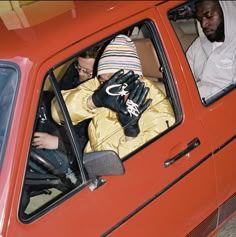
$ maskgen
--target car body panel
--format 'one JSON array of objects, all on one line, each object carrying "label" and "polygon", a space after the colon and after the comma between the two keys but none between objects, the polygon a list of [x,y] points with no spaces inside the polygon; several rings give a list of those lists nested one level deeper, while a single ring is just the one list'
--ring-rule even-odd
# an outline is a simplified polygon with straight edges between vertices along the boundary
[{"label": "car body panel", "polygon": [[[37,19],[37,23],[27,25],[26,27],[18,28],[8,27],[7,22],[5,24],[1,23],[1,31],[3,34],[1,49],[1,57],[7,58],[11,58],[17,55],[23,57],[27,55],[26,57],[32,59],[43,59],[61,50],[66,45],[70,45],[81,39],[86,37],[123,19],[128,15],[132,15],[163,1],[148,1],[144,4],[142,1],[134,3],[123,1],[119,2],[111,1],[100,1],[95,2],[91,1],[89,6],[90,10],[94,14],[90,14],[90,20],[88,20],[87,12],[88,8],[86,1],[63,1],[55,3],[52,1],[45,2],[40,0],[39,2],[22,8],[22,11],[25,11],[25,17]],[[60,8],[56,13],[55,6],[61,5],[62,9],[67,3],[70,4],[70,8],[65,8],[64,13]],[[49,13],[44,12],[48,5],[50,4]],[[81,23],[83,30],[81,31],[77,28]],[[45,18],[46,14],[50,15],[49,19]],[[45,15],[37,13],[42,11]],[[129,8],[130,4],[132,4],[132,8]],[[97,19],[103,19],[98,21]]]},{"label": "car body panel", "polygon": [[[234,177],[234,167],[235,165],[234,156],[235,137],[236,127],[232,128],[233,121],[235,121],[235,117],[233,109],[231,109],[231,104],[235,95],[235,90],[232,90],[232,92],[224,96],[224,99],[215,102],[207,107],[203,106],[202,103],[196,103],[199,101],[199,97],[194,89],[197,85],[190,83],[189,66],[185,63],[186,59],[183,56],[182,52],[178,52],[179,59],[182,63],[183,72],[186,74],[186,80],[188,80],[187,86],[189,87],[189,91],[192,91],[191,96],[194,97],[192,101],[195,112],[201,122],[203,127],[207,134],[209,134],[209,138],[212,142],[212,152],[215,157],[214,159],[216,174],[218,190],[221,190],[217,193],[219,206],[222,204],[235,193],[235,184],[231,182]],[[167,4],[160,6],[161,11],[159,11],[160,15],[163,14],[162,19],[164,19],[166,26],[168,23],[168,18],[162,13],[169,9],[168,2]],[[170,28],[170,39],[173,41],[173,44],[178,45],[175,37],[171,36],[174,29]],[[174,48],[177,50],[178,46]],[[228,184],[227,186],[224,184]]]},{"label": "car body panel", "polygon": [[[74,235],[89,236],[158,236],[185,236],[198,225],[200,220],[204,220],[217,210],[215,208],[235,193],[236,188],[232,181],[235,164],[234,158],[235,148],[235,129],[231,129],[234,121],[235,110],[230,110],[229,105],[235,97],[235,91],[226,95],[224,98],[207,107],[201,103],[196,86],[184,54],[170,25],[166,12],[183,1],[174,2],[168,1],[162,4],[158,1],[115,2],[103,1],[88,8],[88,2],[79,2],[74,1],[67,11],[52,18],[36,21],[32,16],[32,26],[20,29],[8,30],[2,24],[0,30],[4,36],[1,40],[0,49],[0,60],[8,60],[15,63],[19,66],[21,75],[9,139],[0,174],[0,236],[6,237],[49,236],[55,235],[59,237]],[[37,219],[29,223],[24,223],[19,220],[18,213],[19,204],[27,159],[38,102],[44,77],[48,70],[73,54],[122,29],[147,18],[152,20],[158,32],[171,71],[170,76],[174,81],[180,102],[183,116],[181,122],[172,130],[149,143],[146,147],[135,154],[133,158],[124,161],[125,175],[116,177],[108,176],[104,185],[92,192],[87,186],[68,197],[65,201]],[[174,164],[168,167],[164,166],[165,161],[184,150],[191,141],[196,138],[201,142],[196,148],[186,154]],[[27,6],[27,13],[38,16],[37,10]],[[87,10],[93,12],[88,20]],[[224,127],[218,126],[224,122]],[[218,151],[225,144],[224,148]]]}]

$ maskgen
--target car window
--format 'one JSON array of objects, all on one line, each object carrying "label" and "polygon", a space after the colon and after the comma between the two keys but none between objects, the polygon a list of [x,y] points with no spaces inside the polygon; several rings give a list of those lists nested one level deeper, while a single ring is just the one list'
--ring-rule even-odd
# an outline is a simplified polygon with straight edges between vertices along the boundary
[{"label": "car window", "polygon": [[66,123],[66,119],[64,119],[62,115],[63,124],[59,126],[58,124],[54,122],[51,116],[51,102],[53,98],[57,101],[50,78],[48,74],[44,83],[39,102],[31,144],[29,151],[28,161],[25,176],[24,184],[23,188],[19,214],[22,220],[26,220],[39,214],[51,205],[63,197],[76,187],[80,187],[82,184],[82,176],[74,152]]},{"label": "car window", "polygon": [[11,118],[12,112],[14,108],[14,100],[16,96],[16,91],[18,83],[19,78],[19,74],[18,70],[15,65],[3,62],[0,62],[0,112],[1,110],[0,117],[0,170],[1,168],[2,160],[4,156],[5,146],[7,142],[8,133],[10,126],[11,122]]},{"label": "car window", "polygon": [[[168,80],[165,73],[162,72],[163,66],[155,47],[154,40],[150,30],[151,24],[146,23],[135,26],[130,29],[117,34],[111,38],[104,42],[105,47],[101,53],[101,57],[98,61],[97,76],[83,83],[71,91],[63,91],[62,93],[74,126],[85,119],[90,119],[88,130],[88,135],[89,139],[85,147],[84,152],[100,151],[105,150],[114,150],[122,160],[127,159],[129,155],[160,135],[174,125],[176,120],[175,109],[173,105],[174,98],[171,97],[168,83],[164,83]],[[120,54],[120,52],[117,53],[116,42],[110,47],[119,35],[123,37],[129,36],[131,41],[131,46],[127,51],[134,47],[140,59],[139,65],[141,70],[136,73],[142,73],[140,79],[149,91],[148,95],[146,99],[152,101],[148,108],[138,118],[138,124],[133,124],[132,133],[139,125],[140,136],[135,136],[130,145],[126,141],[128,135],[127,128],[129,124],[122,123],[122,119],[114,108],[110,110],[105,106],[99,106],[93,111],[89,109],[86,98],[91,97],[98,92],[102,86],[99,80],[100,74],[99,70],[102,72],[110,72],[110,62],[107,61],[107,56],[112,58],[111,68],[115,59],[112,55]],[[53,109],[54,119],[60,124],[59,112],[56,109],[56,103]],[[115,64],[115,68],[119,68],[121,63],[118,60]],[[132,68],[126,61],[127,68]],[[115,93],[110,92],[111,98]],[[131,60],[127,56],[127,61]],[[124,61],[126,59],[120,59]],[[101,65],[99,69],[99,63]]]},{"label": "car window", "polygon": [[[45,81],[43,85],[34,127],[25,178],[19,214],[22,220],[26,222],[33,220],[62,201],[67,199],[71,194],[79,191],[89,185],[90,189],[94,190],[104,183],[101,175],[121,175],[125,172],[122,163],[127,159],[132,159],[134,154],[172,129],[182,118],[179,100],[176,91],[163,49],[153,23],[149,21],[144,21],[123,30],[77,53],[54,67],[45,77]],[[140,82],[138,89],[133,89],[125,100],[118,102],[123,105],[119,108],[128,108],[128,100],[133,101],[130,114],[141,114],[137,122],[124,116],[122,110],[118,111],[102,106],[91,111],[84,107],[85,99],[101,89],[102,85],[98,79],[99,67],[99,61],[104,55],[108,47],[117,37],[123,40],[123,38],[129,41],[131,52],[136,52],[139,58]],[[85,53],[94,49],[98,52],[94,61],[93,76],[75,86],[63,90],[61,86],[66,74],[70,72],[70,77],[76,82],[76,76],[89,75],[87,65],[78,59]],[[49,147],[50,143],[42,145],[49,135],[60,137],[55,147]],[[114,95],[113,84],[105,93]],[[134,139],[128,140],[134,133],[138,133]],[[141,104],[138,113],[135,106]],[[42,133],[47,133],[44,138]]]},{"label": "car window", "polygon": [[[198,89],[201,100],[204,105],[208,105],[215,101],[234,89],[236,84],[235,79],[235,73],[233,69],[229,70],[230,65],[234,62],[230,59],[225,59],[223,61],[212,54],[216,54],[215,50],[222,45],[221,43],[217,44],[216,42],[212,43],[207,40],[199,23],[196,18],[195,9],[195,1],[190,1],[170,10],[168,14],[169,19],[172,26],[181,45],[194,77],[196,85]],[[217,68],[225,68],[225,73],[218,73],[215,75],[213,74],[214,70],[212,64],[213,62]],[[211,61],[210,57],[214,59]],[[211,48],[213,49],[210,53]],[[228,57],[226,53],[226,58]],[[229,64],[228,66],[225,64]]]}]

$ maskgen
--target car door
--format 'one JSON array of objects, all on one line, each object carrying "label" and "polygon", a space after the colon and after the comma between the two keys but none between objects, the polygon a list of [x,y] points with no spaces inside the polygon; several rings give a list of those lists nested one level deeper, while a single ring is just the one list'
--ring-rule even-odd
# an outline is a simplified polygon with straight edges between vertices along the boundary
[{"label": "car door", "polygon": [[236,186],[234,181],[236,162],[235,158],[236,148],[235,136],[236,132],[235,119],[236,112],[235,108],[232,104],[236,97],[236,93],[235,89],[236,85],[235,84],[226,88],[204,103],[196,105],[195,107],[205,131],[209,134],[209,137],[212,142],[212,148],[211,153],[214,157],[214,161],[216,173],[217,185],[217,200],[220,207],[219,212],[219,225],[236,210],[235,199]]},{"label": "car door", "polygon": [[[192,102],[200,104],[197,95],[197,90],[193,79],[188,69],[182,69],[186,66],[184,54],[179,44],[171,30],[167,16],[167,12],[177,3],[169,2],[156,7],[158,12],[148,11],[148,16],[154,18],[156,23],[155,27],[160,35],[162,46],[165,50],[160,50],[163,57],[162,65],[168,81],[176,86],[177,93],[180,103],[180,108],[182,120],[175,128],[145,148],[142,152],[142,156],[136,161],[133,156],[127,162],[135,163],[136,167],[141,166],[145,177],[142,176],[142,183],[147,181],[142,188],[144,193],[150,190],[146,198],[136,209],[114,226],[114,232],[112,228],[107,233],[115,233],[111,236],[124,236],[128,233],[134,233],[138,236],[186,236],[204,236],[215,228],[217,217],[216,189],[213,157],[209,155],[212,145],[208,135],[199,119],[198,114]],[[168,159],[175,157],[176,161],[169,165],[165,165]],[[193,229],[203,220],[206,225]],[[147,158],[149,165],[144,165]],[[196,146],[190,146],[195,143]]]},{"label": "car door", "polygon": [[[9,228],[8,236],[16,236],[18,232],[25,236],[68,236],[72,235],[89,236],[185,236],[199,224],[200,220],[206,219],[217,208],[216,195],[215,174],[212,156],[208,156],[213,146],[198,116],[193,102],[196,98],[196,103],[202,103],[197,99],[197,93],[194,82],[188,81],[186,77],[191,77],[190,71],[184,72],[182,68],[185,63],[183,53],[180,46],[174,45],[170,38],[175,37],[174,33],[168,33],[171,27],[168,21],[161,18],[171,6],[171,3],[158,6],[157,11],[155,8],[144,11],[102,31],[84,39],[83,45],[89,46],[96,39],[100,39],[110,36],[110,32],[117,32],[117,28],[122,30],[137,22],[144,21],[151,33],[152,41],[160,62],[164,77],[165,84],[168,91],[168,96],[174,108],[176,119],[176,123],[158,136],[141,146],[126,158],[123,162],[125,173],[119,176],[102,176],[102,185],[95,189],[90,189],[92,183],[89,179],[77,188],[66,194],[64,198],[50,205],[46,210],[39,211],[34,217],[21,222],[13,218],[9,226],[14,228]],[[82,46],[76,44],[52,57],[42,65],[37,76],[36,80],[41,82],[50,68],[64,58],[71,56],[72,49],[82,50]],[[56,88],[56,95],[58,102],[62,100],[60,93]],[[39,94],[35,93],[34,102]],[[54,78],[51,69],[49,75]],[[73,138],[73,132],[69,135]],[[39,86],[35,91],[39,90]]]},{"label": "car door", "polygon": [[[213,156],[216,173],[217,185],[217,199],[219,207],[219,219],[217,224],[220,225],[235,211],[235,182],[234,184],[235,162],[234,156],[235,152],[235,110],[232,106],[232,102],[235,98],[235,83],[227,86],[211,97],[205,100],[200,98],[193,100],[195,108],[204,128],[212,142],[212,149],[209,155]],[[175,30],[182,45],[189,41],[189,37],[192,37],[193,30],[187,31],[188,23],[185,28],[183,27],[190,17],[191,13],[191,8],[193,5],[189,7],[190,11],[186,11],[186,19],[184,16],[183,9],[188,9],[183,4],[178,10],[174,9],[174,11],[179,12],[181,18],[179,22],[183,29],[186,29],[185,33]],[[196,20],[192,23],[197,25],[196,30],[201,32],[200,25],[196,24]],[[196,103],[199,99],[203,103]]]},{"label": "car door", "polygon": [[[217,198],[219,207],[219,219],[218,226],[231,215],[235,210],[235,185],[234,181],[235,165],[235,161],[234,157],[235,151],[235,109],[232,105],[232,103],[235,99],[235,82],[221,89],[218,93],[217,93],[204,100],[200,98],[193,100],[195,108],[203,126],[205,131],[207,132],[212,142],[212,149],[210,155],[213,155],[215,164],[217,184]],[[186,18],[184,22],[184,16],[183,9],[188,9],[183,5],[175,12],[181,14],[179,24],[183,28],[183,23],[186,23],[190,17],[191,13],[191,6],[190,11],[186,11]],[[185,31],[185,34],[176,32],[182,44],[185,35],[185,42],[187,42],[193,31]],[[200,25],[199,26],[195,20],[197,27],[197,31],[201,32]],[[203,102],[195,104],[197,100],[201,100]],[[184,28],[187,30],[187,27]]]}]

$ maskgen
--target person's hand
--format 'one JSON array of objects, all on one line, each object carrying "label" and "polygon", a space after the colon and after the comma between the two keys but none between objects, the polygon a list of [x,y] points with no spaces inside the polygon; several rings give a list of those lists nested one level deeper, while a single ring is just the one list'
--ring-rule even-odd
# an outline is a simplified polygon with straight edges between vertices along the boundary
[{"label": "person's hand", "polygon": [[58,145],[59,139],[57,136],[54,136],[44,132],[35,132],[34,135],[33,142],[32,140],[32,145],[39,149],[45,148],[46,149],[58,149]]},{"label": "person's hand", "polygon": [[127,72],[125,75],[123,70],[120,70],[114,74],[110,79],[106,81],[96,90],[92,96],[92,100],[93,104],[97,107],[105,107],[115,111],[117,110],[118,100],[121,97],[127,96],[131,90],[141,83],[138,78],[139,76],[132,71]]},{"label": "person's hand", "polygon": [[121,124],[124,129],[125,136],[128,137],[137,137],[140,131],[138,123],[140,118],[141,118],[142,113],[146,110],[152,101],[152,99],[149,99],[145,102],[146,97],[149,91],[149,88],[145,87],[143,83],[138,85],[137,85],[135,89],[132,91],[130,93],[127,100],[121,99],[119,99],[120,106],[118,108],[118,117]]}]

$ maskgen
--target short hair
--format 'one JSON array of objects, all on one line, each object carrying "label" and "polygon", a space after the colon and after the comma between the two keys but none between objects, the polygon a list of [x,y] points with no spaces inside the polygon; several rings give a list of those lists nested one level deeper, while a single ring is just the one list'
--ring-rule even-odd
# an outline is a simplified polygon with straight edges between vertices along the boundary
[{"label": "short hair", "polygon": [[86,58],[91,58],[96,59],[97,56],[99,51],[100,47],[96,46],[96,47],[89,48],[88,50],[82,52],[79,56],[79,57]]},{"label": "short hair", "polygon": [[197,5],[203,2],[205,2],[210,1],[217,5],[221,8],[219,1],[220,0],[196,0],[195,5],[195,9],[197,6]]},{"label": "short hair", "polygon": [[[102,52],[102,49],[103,45],[98,44],[98,45],[91,47],[88,49],[80,53],[78,56],[79,57],[87,59],[95,59],[93,70],[93,76],[97,74],[97,67],[100,56]],[[78,64],[78,59],[76,61]]]},{"label": "short hair", "polygon": [[193,10],[194,14],[194,17],[196,17],[196,14],[198,5],[204,2],[213,2],[214,3],[216,7],[218,7],[221,12],[221,13],[223,17],[223,13],[219,0],[196,0],[194,4],[194,12]]}]

